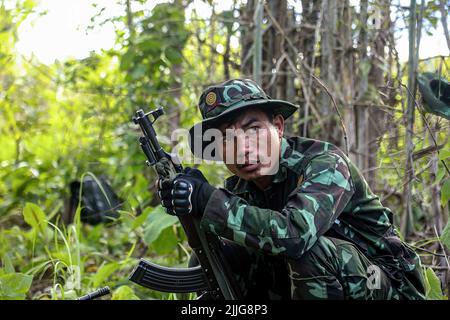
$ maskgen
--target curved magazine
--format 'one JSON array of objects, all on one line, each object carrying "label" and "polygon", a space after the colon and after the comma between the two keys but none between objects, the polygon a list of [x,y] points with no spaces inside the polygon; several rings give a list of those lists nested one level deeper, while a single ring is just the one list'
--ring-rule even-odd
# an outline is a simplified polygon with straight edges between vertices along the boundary
[{"label": "curved magazine", "polygon": [[201,266],[198,266],[190,268],[174,268],[162,266],[152,263],[143,259],[142,258],[133,271],[129,279],[134,282],[147,288],[164,292],[183,293],[196,292],[208,289],[207,283],[204,275]]}]

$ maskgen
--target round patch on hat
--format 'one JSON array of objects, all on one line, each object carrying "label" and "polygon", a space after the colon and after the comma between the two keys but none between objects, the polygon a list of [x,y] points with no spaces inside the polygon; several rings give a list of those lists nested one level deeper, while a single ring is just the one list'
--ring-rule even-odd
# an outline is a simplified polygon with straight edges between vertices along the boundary
[{"label": "round patch on hat", "polygon": [[205,100],[207,105],[212,106],[216,102],[217,98],[216,94],[214,93],[216,92],[209,92],[207,95]]}]

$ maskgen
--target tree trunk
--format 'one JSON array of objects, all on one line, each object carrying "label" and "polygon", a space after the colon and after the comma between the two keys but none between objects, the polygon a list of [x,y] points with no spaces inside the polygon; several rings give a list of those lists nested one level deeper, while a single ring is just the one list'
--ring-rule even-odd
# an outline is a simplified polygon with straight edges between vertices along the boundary
[{"label": "tree trunk", "polygon": [[[324,0],[324,18],[321,36],[321,51],[320,74],[321,79],[328,88],[330,92],[336,92],[337,80],[337,63],[336,58],[337,56],[335,51],[336,45],[337,15],[338,1]],[[326,126],[325,131],[320,134],[320,138],[335,144],[339,146],[341,141],[341,137],[339,128],[337,128],[336,113],[329,96],[322,88],[319,95],[319,104],[318,108],[320,115],[324,118]]]},{"label": "tree trunk", "polygon": [[369,108],[369,132],[367,144],[368,144],[368,164],[366,176],[369,186],[374,190],[376,186],[377,160],[377,155],[381,139],[383,134],[387,128],[387,122],[386,113],[378,106],[385,103],[378,93],[385,84],[383,68],[386,64],[385,50],[386,46],[386,41],[388,37],[386,30],[389,30],[390,22],[389,0],[377,0],[376,13],[374,17],[374,27],[377,31],[374,35],[372,43],[374,54],[372,57],[371,67],[368,78],[374,98],[369,100],[372,105]]},{"label": "tree trunk", "polygon": [[405,203],[404,214],[401,229],[405,237],[409,237],[413,231],[412,199],[412,184],[414,175],[413,168],[412,154],[414,148],[412,139],[414,132],[414,115],[415,111],[414,100],[414,94],[413,89],[415,86],[415,71],[416,65],[415,61],[416,27],[416,0],[411,0],[410,10],[409,31],[409,50],[408,83],[408,89],[409,89],[407,102],[406,121],[406,142],[405,140],[406,150],[405,180],[404,195]]},{"label": "tree trunk", "polygon": [[241,71],[242,77],[246,78],[251,77],[253,72],[252,63],[252,51],[254,36],[253,14],[255,9],[256,0],[248,0],[246,5],[240,8],[240,29],[241,35],[240,39],[241,45]]}]

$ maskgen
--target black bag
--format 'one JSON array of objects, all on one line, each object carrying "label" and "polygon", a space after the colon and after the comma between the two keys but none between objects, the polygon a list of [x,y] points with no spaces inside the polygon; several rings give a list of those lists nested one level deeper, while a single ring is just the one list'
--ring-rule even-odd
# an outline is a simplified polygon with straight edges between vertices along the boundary
[{"label": "black bag", "polygon": [[[113,190],[107,181],[106,178],[102,177],[95,179],[91,176],[85,176],[83,180],[81,194],[81,208],[80,219],[84,222],[93,225],[104,222],[111,222],[119,216],[118,210],[122,207],[122,201]],[[70,200],[70,214],[69,212],[70,222],[72,221],[80,200],[80,188],[81,184],[79,181],[75,181],[70,184],[71,195]]]},{"label": "black bag", "polygon": [[420,73],[417,78],[420,91],[424,101],[424,107],[426,111],[445,118],[450,121],[450,82],[447,80],[435,74],[427,72],[423,73]]}]

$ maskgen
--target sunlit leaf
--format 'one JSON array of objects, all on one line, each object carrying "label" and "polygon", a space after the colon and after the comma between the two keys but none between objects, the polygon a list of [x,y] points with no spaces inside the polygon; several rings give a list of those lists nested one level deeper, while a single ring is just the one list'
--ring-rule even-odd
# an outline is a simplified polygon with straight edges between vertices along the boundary
[{"label": "sunlit leaf", "polygon": [[11,260],[10,256],[7,252],[6,254],[4,254],[2,258],[2,262],[4,269],[6,272],[7,273],[14,273],[15,271],[14,267]]},{"label": "sunlit leaf", "polygon": [[153,209],[154,208],[148,207],[133,221],[132,228],[133,230],[142,225],[147,220],[148,216]]},{"label": "sunlit leaf", "polygon": [[107,278],[117,270],[118,270],[120,266],[118,262],[113,262],[104,265],[98,269],[92,280],[93,287],[97,287],[101,285]]},{"label": "sunlit leaf", "polygon": [[444,298],[441,288],[441,284],[439,279],[431,268],[427,268],[425,273],[426,279],[426,294],[427,300],[443,300]]},{"label": "sunlit leaf", "polygon": [[128,286],[124,285],[125,286],[121,286],[118,288],[113,292],[111,300],[140,300],[139,297],[136,296],[133,290],[133,289]]},{"label": "sunlit leaf", "polygon": [[120,65],[121,70],[125,70],[129,69],[134,59],[136,54],[134,49],[133,48],[129,48],[127,52],[123,55],[122,54]]},{"label": "sunlit leaf", "polygon": [[27,293],[30,288],[32,282],[33,276],[20,273],[9,273],[0,276],[0,300],[21,300],[25,299]]},{"label": "sunlit leaf", "polygon": [[439,153],[439,160],[444,160],[450,157],[450,150],[441,150]]},{"label": "sunlit leaf", "polygon": [[31,203],[26,203],[26,204],[23,210],[23,214],[25,222],[30,225],[33,229],[35,229],[44,234],[45,231],[47,227],[47,222],[45,213],[44,213],[40,207],[35,204]]}]

